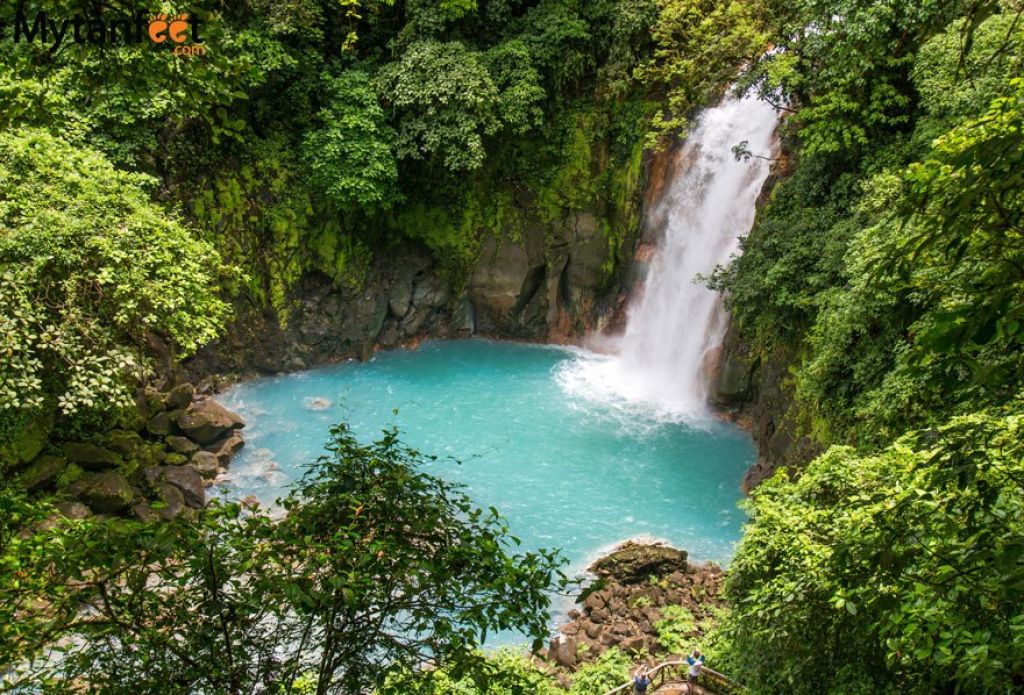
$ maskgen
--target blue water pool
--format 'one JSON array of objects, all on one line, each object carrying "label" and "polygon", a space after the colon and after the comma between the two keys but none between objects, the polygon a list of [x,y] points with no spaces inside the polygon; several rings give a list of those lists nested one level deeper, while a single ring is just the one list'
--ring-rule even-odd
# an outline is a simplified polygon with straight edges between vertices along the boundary
[{"label": "blue water pool", "polygon": [[559,375],[581,361],[600,358],[558,348],[476,340],[429,342],[414,351],[381,352],[371,362],[333,365],[311,371],[241,383],[222,395],[222,401],[246,417],[246,446],[231,465],[229,489],[233,496],[253,495],[270,504],[321,452],[330,423],[347,419],[358,437],[370,440],[386,428],[397,425],[406,444],[440,458],[427,466],[433,474],[464,484],[470,497],[481,506],[497,506],[526,547],[558,547],[570,561],[570,570],[578,570],[619,541],[634,537],[662,539],[689,551],[694,558],[728,562],[745,516],[738,506],[742,473],[756,458],[750,437],[734,426],[709,417],[692,423],[664,422],[636,407],[625,408],[561,388]]}]

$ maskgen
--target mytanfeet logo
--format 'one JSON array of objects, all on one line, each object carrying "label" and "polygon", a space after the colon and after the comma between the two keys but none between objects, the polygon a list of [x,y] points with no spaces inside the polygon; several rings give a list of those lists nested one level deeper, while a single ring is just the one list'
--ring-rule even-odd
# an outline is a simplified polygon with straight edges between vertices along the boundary
[{"label": "mytanfeet logo", "polygon": [[68,17],[55,17],[42,10],[32,13],[19,6],[11,18],[0,18],[0,39],[9,39],[16,43],[41,43],[54,52],[69,42],[96,46],[143,45],[170,47],[176,56],[199,56],[207,54],[201,34],[201,23],[198,17],[189,13],[156,13],[140,10],[130,15],[78,14]]}]

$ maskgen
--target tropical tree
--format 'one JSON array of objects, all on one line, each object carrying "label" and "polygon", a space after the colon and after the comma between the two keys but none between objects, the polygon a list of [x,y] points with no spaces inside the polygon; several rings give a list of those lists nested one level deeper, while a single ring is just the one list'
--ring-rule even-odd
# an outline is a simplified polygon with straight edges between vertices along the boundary
[{"label": "tropical tree", "polygon": [[345,425],[333,427],[326,452],[281,502],[283,517],[229,502],[215,502],[197,519],[147,524],[122,519],[77,521],[56,517],[44,522],[47,513],[8,489],[0,500],[7,508],[0,531],[0,669],[17,682],[53,692],[79,692],[83,684],[101,692],[189,692],[248,693],[271,689],[284,693],[313,684],[316,693],[360,693],[383,682],[393,668],[410,668],[431,662],[458,674],[483,659],[477,648],[493,630],[517,630],[537,639],[547,634],[548,590],[559,576],[557,555],[547,551],[513,553],[514,539],[495,510],[478,510],[456,486],[421,472],[426,457],[401,445],[393,430],[371,445],[360,444]]},{"label": "tropical tree", "polygon": [[5,329],[0,340],[0,414],[57,405],[64,414],[84,410],[108,411],[131,404],[131,385],[144,361],[142,352],[153,337],[167,343],[174,354],[183,358],[219,334],[229,314],[228,306],[218,295],[219,285],[230,273],[213,246],[198,239],[176,217],[151,201],[152,178],[115,169],[100,152],[72,145],[41,130],[19,130],[0,134],[0,319]]}]

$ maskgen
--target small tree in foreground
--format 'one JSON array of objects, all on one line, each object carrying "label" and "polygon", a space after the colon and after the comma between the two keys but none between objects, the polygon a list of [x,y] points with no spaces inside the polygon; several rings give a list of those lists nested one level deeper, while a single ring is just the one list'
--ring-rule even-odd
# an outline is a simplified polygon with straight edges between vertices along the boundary
[{"label": "small tree in foreground", "polygon": [[231,503],[215,502],[199,520],[152,524],[123,520],[61,523],[30,536],[8,534],[0,569],[0,617],[22,616],[20,621],[0,621],[0,671],[16,666],[17,680],[55,692],[202,692],[206,693],[297,692],[315,682],[316,693],[360,693],[383,683],[392,667],[406,668],[431,660],[458,674],[482,658],[476,650],[491,630],[515,629],[539,639],[546,634],[548,590],[561,572],[555,552],[512,554],[510,546],[517,543],[495,510],[477,510],[457,487],[419,471],[426,457],[401,445],[394,430],[372,445],[360,445],[345,425],[333,427],[327,452],[281,503],[287,514],[278,520]]}]

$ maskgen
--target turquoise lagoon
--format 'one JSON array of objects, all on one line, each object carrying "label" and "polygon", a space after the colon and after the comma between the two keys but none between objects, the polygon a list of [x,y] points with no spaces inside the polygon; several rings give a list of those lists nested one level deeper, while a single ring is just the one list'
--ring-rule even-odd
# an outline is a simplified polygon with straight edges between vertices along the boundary
[{"label": "turquoise lagoon", "polygon": [[425,466],[430,473],[461,484],[477,505],[497,507],[526,548],[559,548],[568,559],[571,571],[582,571],[595,558],[626,538],[658,539],[689,551],[693,559],[729,562],[745,516],[739,508],[741,475],[756,458],[750,437],[733,425],[710,416],[680,422],[647,410],[563,387],[564,375],[595,355],[561,348],[479,340],[425,342],[418,350],[381,352],[367,363],[348,362],[294,374],[263,378],[238,384],[221,396],[221,401],[247,418],[246,445],[230,467],[229,494],[234,497],[257,496],[265,505],[273,502],[323,450],[330,424],[345,419],[359,438],[369,441],[396,425],[405,443],[439,459]]}]

